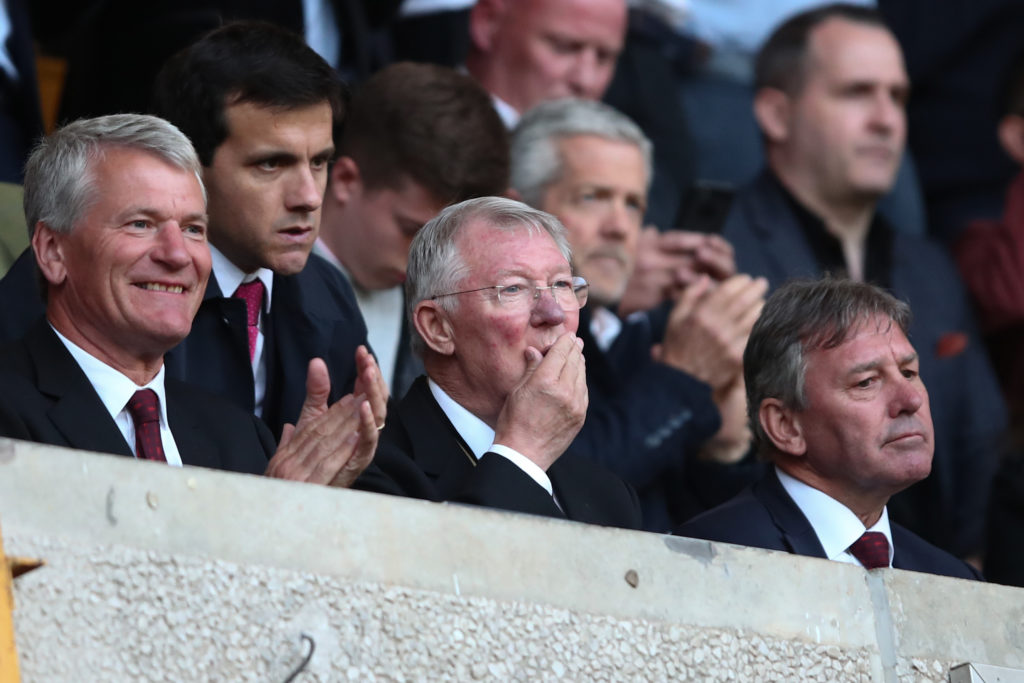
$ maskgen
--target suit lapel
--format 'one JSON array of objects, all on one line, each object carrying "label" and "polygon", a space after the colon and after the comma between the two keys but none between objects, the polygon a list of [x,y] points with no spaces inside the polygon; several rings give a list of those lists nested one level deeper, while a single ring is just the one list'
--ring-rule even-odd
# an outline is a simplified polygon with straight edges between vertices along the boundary
[{"label": "suit lapel", "polygon": [[169,425],[183,464],[213,468],[218,468],[221,462],[212,446],[209,435],[204,432],[200,417],[193,412],[193,405],[188,399],[188,392],[185,385],[172,380],[165,380],[165,388],[168,404],[167,408]]},{"label": "suit lapel", "polygon": [[781,534],[790,551],[795,554],[826,559],[826,554],[812,526],[782,485],[773,468],[767,475],[754,485],[754,494],[765,507]]},{"label": "suit lapel", "polygon": [[432,395],[425,376],[421,376],[414,383],[398,408],[399,416],[410,440],[412,456],[421,470],[433,481],[437,490],[443,498],[455,493],[467,474],[476,464],[476,460],[468,446],[459,435]]},{"label": "suit lapel", "polygon": [[80,449],[118,454],[132,457],[132,451],[83,372],[45,321],[39,321],[26,336],[27,347],[38,381],[39,390],[54,401],[48,416],[56,428],[65,438],[69,446]]}]

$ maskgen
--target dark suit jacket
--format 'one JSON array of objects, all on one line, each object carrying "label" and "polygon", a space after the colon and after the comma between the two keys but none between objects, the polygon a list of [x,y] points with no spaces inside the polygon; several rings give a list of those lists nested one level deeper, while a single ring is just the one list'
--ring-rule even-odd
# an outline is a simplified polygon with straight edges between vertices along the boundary
[{"label": "dark suit jacket", "polygon": [[[933,543],[961,557],[980,549],[990,485],[997,462],[998,443],[1006,424],[1005,410],[992,369],[980,341],[968,300],[952,262],[941,247],[921,237],[906,234],[893,230],[890,278],[892,293],[912,306],[913,316],[909,337],[920,357],[921,376],[929,392],[936,444],[931,477],[895,496],[889,504],[892,517]],[[738,271],[768,278],[772,289],[793,277],[820,277],[819,266],[802,229],[776,183],[766,172],[737,195],[722,234],[734,245]]]},{"label": "dark suit jacket", "polygon": [[[691,520],[677,530],[677,535],[787,552],[798,555],[826,558],[823,548],[810,523],[786,491],[773,469],[762,478],[730,501]],[[981,574],[971,566],[923,540],[898,524],[890,523],[894,551],[893,564],[895,568],[967,579],[983,580]]]},{"label": "dark suit jacket", "polygon": [[[275,276],[270,313],[265,324],[265,356],[267,360],[267,387],[262,418],[278,438],[284,423],[295,423],[304,398],[308,361],[316,356],[326,360],[332,381],[331,402],[352,391],[356,375],[354,356],[357,345],[366,343],[366,330],[350,287],[341,274],[320,257],[312,254],[304,270],[293,276]],[[212,274],[201,306],[193,322],[190,336],[166,355],[167,375],[224,397],[251,413],[254,409],[254,380],[249,357],[245,303],[223,295]],[[31,247],[20,256],[0,283],[0,343],[20,339],[46,309],[38,293],[37,268]]]},{"label": "dark suit jacket", "polygon": [[607,352],[601,350],[590,331],[591,311],[589,306],[581,310],[578,334],[584,342],[589,400],[586,422],[570,448],[570,452],[599,463],[637,488],[643,505],[645,529],[664,533],[683,520],[674,518],[673,509],[682,494],[687,455],[696,452],[702,442],[719,430],[720,419],[708,386],[683,372],[651,360],[650,351],[653,341],[651,326],[646,316],[624,322],[622,330]]},{"label": "dark suit jacket", "polygon": [[[45,321],[40,319],[22,341],[7,345],[0,353],[0,436],[132,457],[131,449],[82,370]],[[266,427],[255,417],[216,397],[168,378],[165,383],[169,424],[184,464],[262,475],[276,447]]]},{"label": "dark suit jacket", "polygon": [[[314,356],[326,360],[331,378],[331,402],[352,391],[356,377],[355,350],[359,344],[366,344],[366,329],[350,287],[341,274],[319,256],[311,255],[305,268],[299,274],[288,276],[275,275],[270,312],[264,323],[267,384],[262,417],[278,439],[284,424],[296,421],[304,399],[308,363]],[[223,295],[212,274],[203,301],[186,340],[170,351],[166,359],[168,375],[225,397],[250,412],[254,410],[254,380],[249,356],[245,305],[242,300]]]},{"label": "dark suit jacket", "polygon": [[452,501],[602,525],[640,529],[641,517],[637,496],[630,486],[607,471],[567,452],[549,468],[548,475],[563,510],[558,508],[549,494],[530,477],[504,457],[488,452],[478,462],[433,397],[424,376],[413,384],[405,397],[389,415],[374,461],[377,468],[364,473],[354,488],[440,501]]}]

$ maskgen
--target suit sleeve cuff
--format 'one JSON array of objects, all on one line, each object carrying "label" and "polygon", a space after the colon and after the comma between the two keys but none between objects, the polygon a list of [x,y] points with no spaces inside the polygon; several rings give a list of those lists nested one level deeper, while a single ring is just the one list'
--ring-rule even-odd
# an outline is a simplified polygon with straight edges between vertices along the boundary
[{"label": "suit sleeve cuff", "polygon": [[553,495],[553,487],[547,474],[536,464],[517,451],[509,447],[499,444],[492,444],[488,451],[504,457],[510,461],[535,481],[539,485],[547,491],[549,495]]}]

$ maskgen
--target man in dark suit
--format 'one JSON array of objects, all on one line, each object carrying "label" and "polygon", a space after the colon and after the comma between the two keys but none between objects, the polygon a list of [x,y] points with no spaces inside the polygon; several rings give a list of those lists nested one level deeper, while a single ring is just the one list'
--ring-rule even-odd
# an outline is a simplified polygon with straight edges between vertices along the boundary
[{"label": "man in dark suit", "polygon": [[339,155],[331,169],[322,212],[321,231],[313,251],[338,267],[352,283],[360,310],[367,323],[369,339],[385,379],[396,396],[402,397],[424,368],[411,352],[402,291],[410,242],[418,229],[448,204],[477,196],[499,195],[508,189],[508,153],[506,132],[487,95],[470,76],[445,67],[400,62],[377,73],[359,88],[350,104],[338,143]]},{"label": "man in dark suit", "polygon": [[[310,364],[309,391],[298,426],[288,428],[278,450],[263,422],[225,400],[165,377],[164,354],[187,335],[210,273],[205,196],[198,159],[188,139],[167,121],[144,115],[117,115],[76,121],[44,140],[28,160],[25,183],[26,220],[32,227],[32,246],[47,295],[46,318],[38,321],[23,339],[0,351],[0,435],[166,462],[172,465],[197,465],[347,486],[372,458],[377,432],[369,401],[349,398],[327,408],[327,377],[321,360]],[[376,369],[364,348],[359,353],[363,376]]]},{"label": "man in dark suit", "polygon": [[[366,329],[347,281],[323,259],[309,256],[318,232],[329,163],[334,153],[333,128],[342,115],[340,84],[331,68],[295,35],[267,24],[239,23],[214,31],[173,57],[162,69],[154,89],[154,111],[181,128],[195,144],[208,192],[213,273],[189,337],[167,358],[170,375],[201,385],[260,415],[277,436],[285,424],[296,421],[305,395],[305,369],[312,358],[324,358],[331,376],[330,401],[356,389],[355,393],[379,394],[356,384],[355,348],[366,342]],[[374,410],[379,425],[384,423],[384,403],[375,401]]]},{"label": "man in dark suit", "polygon": [[[434,500],[454,500],[492,507],[606,525],[639,528],[640,508],[632,488],[606,470],[565,451],[581,427],[586,413],[587,393],[582,343],[575,335],[580,307],[586,300],[586,281],[573,277],[564,227],[554,217],[508,199],[489,197],[470,200],[448,207],[421,229],[412,242],[406,287],[408,312],[415,332],[413,349],[422,356],[427,376],[417,380],[388,420],[375,461],[406,494]],[[366,477],[360,485],[375,488]]]},{"label": "man in dark suit", "polygon": [[894,518],[937,545],[963,557],[979,552],[990,485],[1006,414],[957,273],[940,246],[893,229],[876,210],[877,203],[893,184],[906,139],[905,102],[909,87],[899,46],[873,9],[833,5],[797,15],[774,31],[757,58],[755,112],[765,140],[766,172],[737,195],[722,234],[735,246],[738,269],[766,277],[774,288],[790,277],[815,277],[827,271],[880,285],[914,306],[915,320],[909,333],[921,355],[921,373],[930,390],[936,427],[934,468],[931,477],[894,498],[890,506]]},{"label": "man in dark suit", "polygon": [[[766,284],[740,275],[713,287],[707,277],[688,289],[670,311],[665,335],[657,338],[649,313],[620,318],[615,311],[634,272],[651,170],[651,144],[633,122],[607,105],[578,98],[543,102],[526,113],[513,132],[511,151],[512,186],[529,204],[556,216],[567,228],[577,270],[589,283],[588,305],[581,311],[579,335],[583,340],[590,400],[587,419],[572,449],[603,464],[638,488],[644,508],[645,528],[665,532],[685,520],[694,507],[687,488],[686,461],[696,455],[718,463],[732,463],[746,455],[750,439],[746,424],[740,371],[743,346],[760,309]],[[662,350],[657,360],[652,359],[652,346]],[[692,269],[699,274],[704,265],[695,261]]]},{"label": "man in dark suit", "polygon": [[877,287],[845,279],[827,279],[819,281],[794,281],[776,290],[768,299],[743,354],[749,416],[763,457],[775,464],[772,472],[733,499],[681,526],[680,535],[785,551],[860,565],[870,569],[887,566],[964,578],[982,578],[975,569],[889,520],[886,504],[892,495],[929,475],[935,443],[928,394],[920,375],[918,355],[906,337],[910,321],[910,307]]}]

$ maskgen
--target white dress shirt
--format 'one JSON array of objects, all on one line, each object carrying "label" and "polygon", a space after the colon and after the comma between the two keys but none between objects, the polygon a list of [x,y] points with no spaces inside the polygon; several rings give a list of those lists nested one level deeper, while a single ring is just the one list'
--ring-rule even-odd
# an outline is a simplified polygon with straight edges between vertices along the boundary
[{"label": "white dress shirt", "polygon": [[251,282],[259,278],[265,289],[262,309],[260,313],[255,351],[252,360],[252,366],[254,378],[254,411],[257,416],[262,416],[262,408],[266,392],[267,373],[264,349],[265,336],[264,331],[265,317],[269,312],[272,299],[273,271],[262,268],[248,275],[231,262],[214,246],[210,245],[213,273],[224,297],[231,297],[242,282]]},{"label": "white dress shirt", "polygon": [[454,400],[429,377],[428,384],[434,398],[478,461],[488,451],[506,458],[523,471],[554,497],[553,487],[547,474],[536,464],[514,449],[494,442],[495,433],[489,426]]},{"label": "white dress shirt", "polygon": [[169,426],[166,397],[164,383],[165,370],[163,365],[153,380],[143,386],[138,386],[128,377],[90,354],[72,342],[51,326],[58,338],[62,342],[86,376],[124,437],[132,452],[137,458],[135,428],[133,419],[127,409],[127,405],[136,391],[143,389],[152,389],[159,399],[160,427],[160,435],[167,464],[180,467],[182,463],[179,452]]},{"label": "white dress shirt", "polygon": [[594,338],[598,347],[605,352],[609,350],[621,332],[623,324],[620,318],[605,307],[594,307],[591,313],[590,331]]},{"label": "white dress shirt", "polygon": [[828,559],[859,566],[863,566],[847,549],[866,531],[872,531],[884,534],[889,544],[889,565],[892,565],[894,550],[887,508],[883,508],[880,518],[871,528],[867,528],[851,510],[837,500],[776,468],[776,472],[782,485],[812,526],[823,548]]}]

